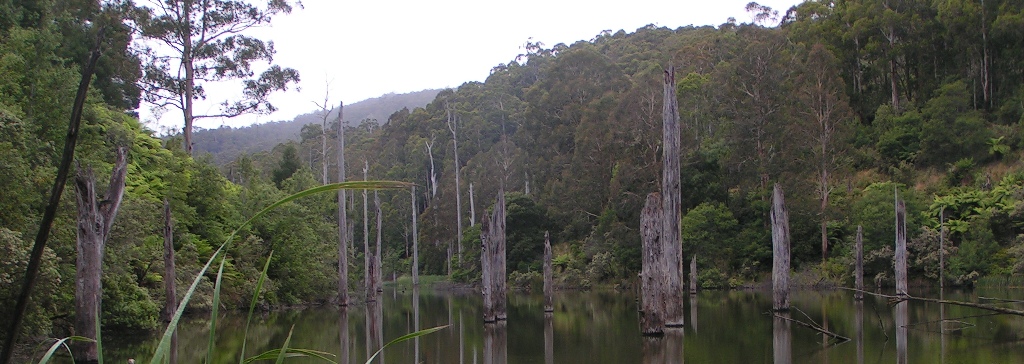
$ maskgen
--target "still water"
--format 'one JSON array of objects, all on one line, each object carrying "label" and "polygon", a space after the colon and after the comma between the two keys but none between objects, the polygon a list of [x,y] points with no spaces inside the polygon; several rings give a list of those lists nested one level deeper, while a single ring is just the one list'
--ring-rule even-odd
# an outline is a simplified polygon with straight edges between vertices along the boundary
[{"label": "still water", "polygon": [[[983,363],[1024,363],[1024,316],[994,315],[980,309],[915,302],[892,306],[883,298],[868,297],[857,303],[849,291],[796,291],[790,300],[795,309],[787,315],[790,319],[813,324],[851,340],[842,342],[796,323],[767,314],[771,307],[771,292],[749,291],[704,291],[684,302],[687,315],[686,327],[661,338],[642,338],[639,332],[634,292],[625,291],[558,292],[554,314],[544,315],[541,295],[510,293],[508,323],[497,327],[482,323],[482,298],[475,292],[387,289],[378,304],[358,304],[342,310],[332,306],[262,314],[250,328],[247,355],[281,347],[292,329],[291,347],[331,352],[339,363],[361,363],[384,342],[420,329],[450,324],[445,330],[387,348],[383,355],[385,363],[633,363]],[[237,362],[246,313],[233,312],[222,315],[218,323],[215,362]],[[158,335],[122,337],[110,333],[104,337],[107,363],[125,363],[129,357],[148,360]],[[178,363],[203,362],[209,334],[207,322],[195,317],[179,327]],[[945,299],[979,302],[979,296],[1024,300],[1024,287],[944,292]],[[913,295],[936,297],[941,293],[917,291]],[[1006,307],[1024,309],[1024,304],[1006,303]],[[288,362],[319,363],[310,358]]]}]

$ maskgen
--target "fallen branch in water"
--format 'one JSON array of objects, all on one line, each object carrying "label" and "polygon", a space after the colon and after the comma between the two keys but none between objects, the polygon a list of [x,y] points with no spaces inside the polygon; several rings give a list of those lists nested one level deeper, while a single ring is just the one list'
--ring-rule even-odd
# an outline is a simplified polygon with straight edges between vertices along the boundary
[{"label": "fallen branch in water", "polygon": [[1000,313],[1020,316],[1024,316],[1024,311],[984,304],[969,302],[947,300],[921,297],[888,295],[844,287],[840,287],[841,289],[868,294],[874,296],[888,298],[891,304],[907,301],[913,301],[930,302],[976,308]]},{"label": "fallen branch in water", "polygon": [[816,325],[804,322],[780,315],[776,313],[771,313],[773,317],[786,320],[811,329],[823,334],[830,336],[837,340],[838,340],[837,344],[852,340],[849,338],[824,329]]},{"label": "fallen branch in water", "polygon": [[1003,302],[1012,303],[1024,303],[1024,300],[1015,300],[998,298],[982,297],[977,297],[982,300],[986,300]]}]

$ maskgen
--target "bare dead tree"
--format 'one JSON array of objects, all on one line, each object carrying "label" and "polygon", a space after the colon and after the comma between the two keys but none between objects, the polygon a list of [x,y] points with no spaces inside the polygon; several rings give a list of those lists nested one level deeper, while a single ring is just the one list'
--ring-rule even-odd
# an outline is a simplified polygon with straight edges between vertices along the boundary
[{"label": "bare dead tree", "polygon": [[457,212],[456,210],[457,232],[456,240],[457,248],[457,260],[461,265],[462,259],[462,246],[461,241],[462,235],[461,202],[461,191],[460,174],[461,166],[459,161],[458,146],[458,117],[453,115],[450,107],[446,102],[447,125],[452,134],[453,142],[455,169],[454,168],[455,178],[456,204]]},{"label": "bare dead tree", "polygon": [[[350,241],[346,241],[349,236],[348,234],[349,230],[347,217],[346,194],[345,190],[339,189],[337,197],[338,203],[338,216],[339,220],[338,231],[338,295],[339,305],[343,306],[347,306],[349,301],[348,290],[348,246],[352,244]],[[344,123],[343,117],[344,109],[344,103],[340,102],[338,108],[337,150],[338,168],[338,182],[346,182],[345,158],[344,154],[345,148]],[[326,184],[327,164],[325,155],[324,160],[324,180]],[[326,136],[323,137],[324,144],[326,147]],[[326,124],[326,112],[324,118]],[[327,100],[325,95],[325,105]]]},{"label": "bare dead tree", "polygon": [[[116,152],[116,159],[106,192],[103,196],[98,196],[95,186],[95,177],[91,168],[79,168],[75,181],[76,198],[78,210],[77,244],[75,306],[75,334],[94,339],[97,331],[102,297],[102,263],[106,242],[122,201],[127,171],[127,148],[119,147]],[[97,343],[80,341],[74,345],[76,361],[95,362],[98,358]]]}]

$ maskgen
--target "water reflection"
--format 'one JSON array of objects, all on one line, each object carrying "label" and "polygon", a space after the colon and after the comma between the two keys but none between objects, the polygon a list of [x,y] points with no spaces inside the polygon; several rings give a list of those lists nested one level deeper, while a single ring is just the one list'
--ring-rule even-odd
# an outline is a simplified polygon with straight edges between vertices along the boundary
[{"label": "water reflection", "polygon": [[[366,351],[370,356],[383,346],[383,311],[381,295],[377,294],[375,300],[366,302],[365,318],[366,318]],[[375,363],[384,363],[385,356],[383,352],[376,359]]]},{"label": "water reflection", "polygon": [[907,364],[909,361],[907,346],[908,337],[907,339],[909,321],[908,302],[904,301],[896,304],[895,309],[896,340],[897,364]]},{"label": "water reflection", "polygon": [[[413,317],[413,330],[415,332],[420,330],[420,294],[418,286],[414,286],[412,291]],[[413,363],[415,364],[420,362],[420,338],[416,337],[414,340],[414,350]]]},{"label": "water reflection", "polygon": [[773,356],[775,364],[792,364],[792,331],[789,312],[778,312],[773,318]]},{"label": "water reflection", "polygon": [[[668,362],[715,363],[762,363],[774,359],[777,333],[784,343],[786,326],[790,326],[788,362],[824,362],[822,351],[827,350],[831,364],[895,363],[897,359],[893,326],[897,312],[885,299],[869,296],[857,304],[850,292],[793,292],[792,303],[823,325],[819,318],[827,316],[830,331],[856,339],[848,345],[835,345],[822,349],[820,333],[791,323],[777,326],[775,319],[763,313],[771,309],[770,291],[700,291],[695,300],[688,300],[690,312],[685,336],[648,343],[640,336],[635,294],[614,291],[556,292],[557,312],[549,318],[544,315],[542,294],[510,294],[504,341],[493,336],[498,332],[489,332],[491,343],[504,342],[504,360],[515,363],[603,363]],[[254,316],[246,348],[247,356],[281,347],[291,327],[295,325],[290,347],[334,353],[339,363],[362,363],[381,343],[380,335],[367,335],[368,326],[376,326],[386,342],[415,330],[447,325],[450,310],[453,326],[442,331],[389,347],[385,353],[387,363],[475,363],[483,362],[485,331],[480,294],[422,289],[418,293],[411,290],[397,293],[398,300],[388,291],[378,306],[352,305],[346,309],[330,306],[264,313]],[[940,363],[943,354],[947,363],[991,362],[996,363],[1024,362],[1024,320],[1008,315],[978,317],[979,310],[964,307],[917,304],[907,306],[907,319],[930,324],[928,329],[910,330],[903,361],[917,363]],[[112,332],[104,336],[104,355],[109,363],[125,363],[129,357],[146,363],[160,338],[160,333],[127,336]],[[179,328],[178,363],[196,363],[204,361],[209,334],[208,314],[187,317]],[[237,362],[247,313],[228,311],[219,319],[214,362]],[[1024,288],[945,293],[946,300],[974,301],[976,296],[1024,299]],[[935,323],[945,318],[944,330],[952,334],[940,336]],[[910,293],[919,297],[939,297],[939,291]],[[791,318],[807,319],[794,311]],[[296,363],[313,363],[317,360],[300,360]],[[54,362],[68,363],[67,357]]]},{"label": "water reflection", "polygon": [[660,336],[643,336],[642,341],[642,355],[644,364],[678,363],[684,363],[684,330],[680,328],[675,328],[669,327],[664,330],[664,335]]},{"label": "water reflection", "polygon": [[340,306],[338,313],[339,348],[338,360],[339,364],[348,364],[350,361],[350,354],[349,323],[348,306]]},{"label": "water reflection", "polygon": [[695,334],[697,331],[697,316],[698,318],[697,309],[697,294],[690,294],[690,323],[691,329]]},{"label": "water reflection", "polygon": [[493,323],[484,323],[484,364],[507,364],[507,353],[508,349],[507,344],[507,320],[499,320]]},{"label": "water reflection", "polygon": [[554,346],[553,339],[554,341],[553,326],[553,312],[544,312],[544,356],[546,364],[554,364]]}]

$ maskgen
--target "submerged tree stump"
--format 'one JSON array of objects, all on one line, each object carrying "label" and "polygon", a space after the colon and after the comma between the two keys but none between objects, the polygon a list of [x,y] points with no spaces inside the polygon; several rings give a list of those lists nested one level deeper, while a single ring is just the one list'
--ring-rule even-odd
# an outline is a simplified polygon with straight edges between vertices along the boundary
[{"label": "submerged tree stump", "polygon": [[907,296],[908,292],[906,232],[906,208],[903,200],[896,200],[896,232],[895,265],[896,290],[897,296]]},{"label": "submerged tree stump", "polygon": [[663,278],[666,273],[664,267],[662,257],[661,228],[662,210],[661,197],[659,193],[654,192],[647,195],[646,201],[640,217],[640,228],[642,240],[642,264],[640,278],[641,295],[640,300],[640,318],[641,334],[646,335],[661,335],[664,331],[664,283]]},{"label": "submerged tree stump", "polygon": [[552,260],[552,251],[549,232],[545,231],[544,261],[543,265],[544,295],[544,312],[554,312],[553,301],[553,283]]},{"label": "submerged tree stump", "polygon": [[773,256],[773,311],[788,311],[790,307],[789,295],[790,289],[789,285],[790,265],[790,242],[788,212],[785,206],[784,195],[781,187],[776,183],[773,190],[772,207],[770,216],[772,228]]}]

